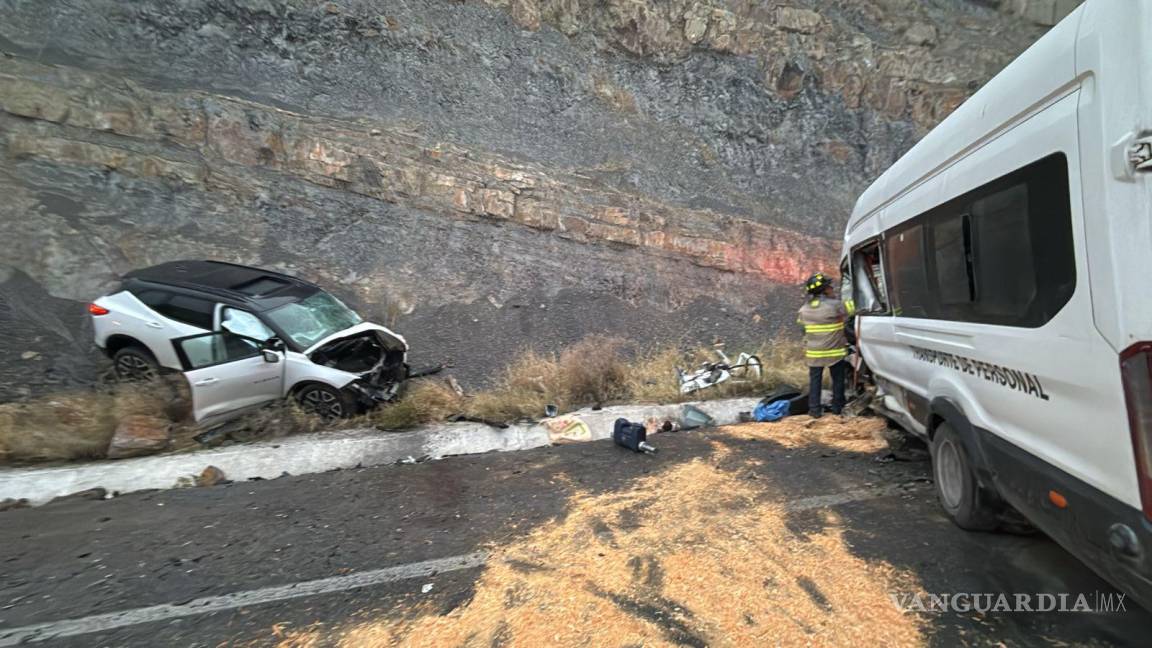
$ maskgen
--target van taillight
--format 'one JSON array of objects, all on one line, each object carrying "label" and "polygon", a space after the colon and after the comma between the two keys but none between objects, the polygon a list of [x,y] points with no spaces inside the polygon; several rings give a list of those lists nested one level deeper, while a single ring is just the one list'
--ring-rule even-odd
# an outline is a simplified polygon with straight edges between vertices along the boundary
[{"label": "van taillight", "polygon": [[1120,359],[1122,378],[1143,508],[1146,517],[1152,520],[1152,342],[1142,342],[1131,346],[1121,354]]},{"label": "van taillight", "polygon": [[97,316],[110,314],[108,313],[111,312],[107,309],[94,303],[88,304],[88,312],[93,315],[97,315]]}]

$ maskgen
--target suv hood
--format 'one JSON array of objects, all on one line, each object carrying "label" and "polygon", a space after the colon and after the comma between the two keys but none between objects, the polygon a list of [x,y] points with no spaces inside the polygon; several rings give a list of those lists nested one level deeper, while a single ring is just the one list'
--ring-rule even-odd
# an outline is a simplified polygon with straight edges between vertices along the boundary
[{"label": "suv hood", "polygon": [[379,325],[367,322],[362,323],[339,332],[323,338],[304,350],[304,355],[309,355],[316,350],[324,346],[340,339],[357,335],[367,331],[379,331],[399,341],[403,346],[405,351],[409,350],[409,346],[403,337],[387,328]]}]

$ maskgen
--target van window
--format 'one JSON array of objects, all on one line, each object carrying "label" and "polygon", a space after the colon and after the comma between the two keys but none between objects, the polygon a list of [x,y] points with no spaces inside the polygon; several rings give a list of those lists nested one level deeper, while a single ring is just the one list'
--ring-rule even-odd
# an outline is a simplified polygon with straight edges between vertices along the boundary
[{"label": "van window", "polygon": [[970,240],[968,214],[950,214],[935,224],[933,234],[934,261],[939,303],[945,310],[950,306],[969,304],[974,300],[970,263]]},{"label": "van window", "polygon": [[852,291],[849,296],[853,298],[858,313],[865,314],[873,314],[884,313],[888,311],[887,298],[880,265],[880,253],[878,243],[873,242],[863,246],[853,252],[851,277],[853,281]]},{"label": "van window", "polygon": [[1040,327],[1058,313],[1073,295],[1076,280],[1067,159],[1062,153],[1048,157],[965,194],[897,226],[884,235],[885,265],[894,315],[1027,327]]},{"label": "van window", "polygon": [[926,305],[930,302],[926,277],[926,269],[923,245],[924,226],[918,223],[905,227],[887,237],[885,241],[885,248],[890,286],[889,294],[894,304],[894,314],[909,317],[929,317]]},{"label": "van window", "polygon": [[1038,283],[1032,251],[1032,241],[1028,202],[1028,186],[1022,183],[973,202],[975,287],[979,297],[975,304],[976,316],[985,318],[1017,320],[1024,317],[1036,297]]}]

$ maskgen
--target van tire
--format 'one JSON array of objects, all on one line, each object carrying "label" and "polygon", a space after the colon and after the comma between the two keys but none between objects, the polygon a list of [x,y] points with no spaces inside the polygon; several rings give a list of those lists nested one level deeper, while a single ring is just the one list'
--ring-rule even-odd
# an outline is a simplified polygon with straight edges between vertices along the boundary
[{"label": "van tire", "polygon": [[114,353],[112,357],[114,371],[117,379],[123,382],[142,382],[156,379],[160,373],[160,366],[154,355],[146,348],[140,345],[132,344],[121,348]]},{"label": "van tire", "polygon": [[342,391],[321,383],[309,383],[295,390],[295,397],[303,410],[326,421],[332,421],[343,418],[348,418],[355,414],[356,403],[349,395]]},{"label": "van tire", "polygon": [[962,440],[947,422],[938,425],[932,438],[931,450],[933,474],[938,499],[942,507],[955,524],[961,528],[974,531],[990,531],[996,529],[1000,522],[999,510],[990,494],[980,487],[967,451]]}]

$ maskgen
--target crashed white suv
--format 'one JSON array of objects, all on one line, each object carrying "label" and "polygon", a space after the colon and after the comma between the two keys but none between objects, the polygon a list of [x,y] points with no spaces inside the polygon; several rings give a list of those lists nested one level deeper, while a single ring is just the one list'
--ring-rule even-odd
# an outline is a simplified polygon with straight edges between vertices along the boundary
[{"label": "crashed white suv", "polygon": [[391,398],[408,375],[407,344],[403,338],[385,327],[363,321],[355,312],[317,286],[290,276],[250,267],[215,261],[177,261],[131,272],[123,277],[120,289],[89,304],[97,344],[112,358],[117,375],[126,379],[147,378],[167,369],[183,372],[191,388],[194,419],[201,423],[219,422],[275,399],[294,397],[306,409],[326,418],[344,417]]}]

